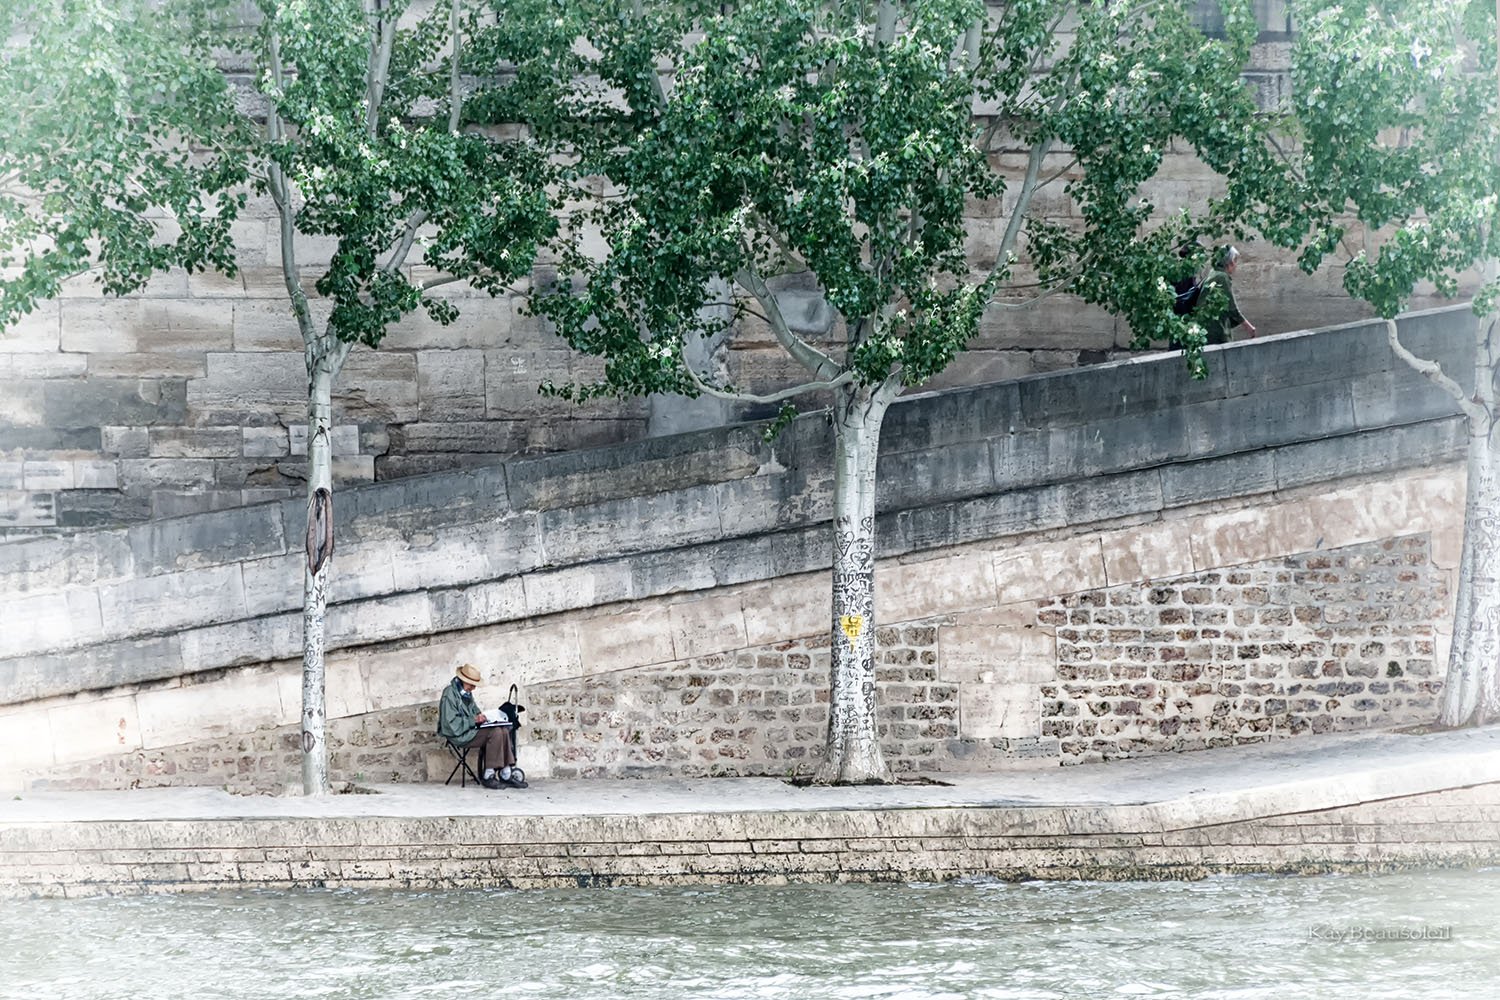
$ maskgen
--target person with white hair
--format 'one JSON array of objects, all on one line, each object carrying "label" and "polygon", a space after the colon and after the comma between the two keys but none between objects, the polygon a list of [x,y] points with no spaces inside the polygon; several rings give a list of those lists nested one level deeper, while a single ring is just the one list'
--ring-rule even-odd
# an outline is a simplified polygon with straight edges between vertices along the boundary
[{"label": "person with white hair", "polygon": [[1218,315],[1199,317],[1207,333],[1207,343],[1211,345],[1228,343],[1231,339],[1231,329],[1243,325],[1248,336],[1255,337],[1257,329],[1239,310],[1233,291],[1232,277],[1237,267],[1240,252],[1234,246],[1225,246],[1216,252],[1211,273],[1203,282],[1198,298],[1199,303],[1210,301],[1209,293],[1211,288],[1221,288],[1227,301],[1227,306]]}]

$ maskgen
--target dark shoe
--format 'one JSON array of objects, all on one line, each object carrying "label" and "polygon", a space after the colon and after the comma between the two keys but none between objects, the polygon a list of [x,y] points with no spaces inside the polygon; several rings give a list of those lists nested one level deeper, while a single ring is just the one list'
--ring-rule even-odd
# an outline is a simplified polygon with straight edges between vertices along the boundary
[{"label": "dark shoe", "polygon": [[503,787],[502,782],[497,777],[481,778],[481,782],[484,787],[491,790],[497,790]]},{"label": "dark shoe", "polygon": [[529,787],[528,783],[525,779],[523,775],[513,773],[511,777],[505,780],[508,785],[513,788],[522,789]]}]

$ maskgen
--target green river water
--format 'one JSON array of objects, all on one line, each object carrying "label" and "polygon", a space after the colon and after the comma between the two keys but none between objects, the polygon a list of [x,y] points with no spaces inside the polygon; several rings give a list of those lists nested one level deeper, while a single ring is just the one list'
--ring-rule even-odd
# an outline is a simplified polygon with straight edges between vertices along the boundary
[{"label": "green river water", "polygon": [[523,891],[261,891],[95,899],[10,901],[0,904],[0,1000],[394,998],[663,998],[954,1000],[973,998],[1391,998],[1397,1000],[1500,998],[1500,870],[1359,876],[1223,877],[1192,883],[996,883]]}]

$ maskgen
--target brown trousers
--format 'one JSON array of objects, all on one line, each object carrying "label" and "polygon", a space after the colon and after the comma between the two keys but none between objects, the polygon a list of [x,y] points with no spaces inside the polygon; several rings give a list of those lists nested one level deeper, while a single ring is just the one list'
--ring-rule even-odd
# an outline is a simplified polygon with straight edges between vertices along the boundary
[{"label": "brown trousers", "polygon": [[464,746],[470,749],[479,749],[483,768],[497,769],[513,766],[515,762],[510,740],[510,727],[506,726],[480,728],[474,739]]}]

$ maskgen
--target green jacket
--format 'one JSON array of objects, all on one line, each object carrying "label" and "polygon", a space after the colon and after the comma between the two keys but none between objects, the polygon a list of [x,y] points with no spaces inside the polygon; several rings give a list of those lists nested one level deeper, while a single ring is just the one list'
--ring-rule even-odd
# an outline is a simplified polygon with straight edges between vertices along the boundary
[{"label": "green jacket", "polygon": [[1222,270],[1214,269],[1204,281],[1199,294],[1199,302],[1206,301],[1210,287],[1221,287],[1228,302],[1227,308],[1219,315],[1198,317],[1206,331],[1208,344],[1224,344],[1230,341],[1230,330],[1245,321],[1238,308],[1233,292],[1231,275]]},{"label": "green jacket", "polygon": [[456,744],[463,745],[472,741],[477,734],[478,727],[475,717],[479,714],[477,705],[472,698],[464,698],[462,686],[455,677],[444,689],[440,700],[438,719],[438,734]]}]

